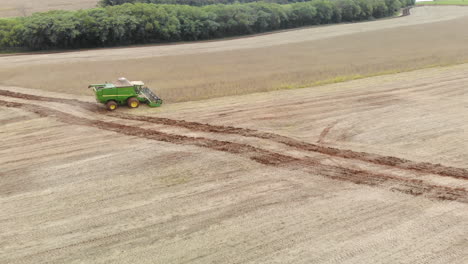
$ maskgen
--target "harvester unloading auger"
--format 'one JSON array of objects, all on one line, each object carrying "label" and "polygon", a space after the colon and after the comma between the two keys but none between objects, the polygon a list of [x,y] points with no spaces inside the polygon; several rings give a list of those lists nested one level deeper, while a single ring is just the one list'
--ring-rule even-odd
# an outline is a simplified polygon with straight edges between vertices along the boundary
[{"label": "harvester unloading auger", "polygon": [[120,105],[127,105],[131,108],[135,108],[139,107],[140,103],[145,103],[151,107],[159,107],[163,101],[155,94],[140,81],[129,81],[125,78],[119,78],[117,82],[113,83],[97,84],[93,84],[88,87],[94,89],[97,101],[106,105],[106,108],[111,111],[115,110]]}]

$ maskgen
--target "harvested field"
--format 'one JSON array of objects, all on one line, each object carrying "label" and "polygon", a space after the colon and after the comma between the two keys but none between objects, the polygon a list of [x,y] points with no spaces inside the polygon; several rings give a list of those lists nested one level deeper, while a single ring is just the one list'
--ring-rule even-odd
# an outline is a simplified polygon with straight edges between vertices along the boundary
[{"label": "harvested field", "polygon": [[415,3],[418,5],[452,5],[461,6],[468,5],[468,1],[464,0],[437,0],[433,1],[425,1]]},{"label": "harvested field", "polygon": [[28,16],[36,12],[42,12],[52,10],[74,10],[81,9],[97,7],[96,6],[99,0],[0,0],[0,17]]},{"label": "harvested field", "polygon": [[[468,263],[468,88],[467,40],[468,9],[457,7],[417,7],[409,17],[365,23],[310,28],[240,39],[186,44],[0,57],[0,245],[0,263],[363,263]],[[123,107],[114,112],[106,112],[86,88],[89,83],[115,79],[120,75],[144,80],[170,103],[156,109],[144,106],[131,110]],[[428,64],[431,68],[300,89],[291,89],[226,97],[220,96],[297,87],[321,81],[338,82],[345,76],[353,77],[420,68]],[[461,64],[448,67],[434,67],[434,64]],[[210,97],[219,97],[206,100],[181,102]]]},{"label": "harvested field", "polygon": [[11,263],[65,262],[122,263],[273,263],[463,263],[467,262],[468,183],[466,102],[468,98],[464,87],[468,74],[468,63],[453,67],[437,68],[311,88],[215,99],[168,105],[157,110],[144,107],[134,110],[121,109],[110,114],[86,96],[74,96],[15,87],[0,86],[0,114],[2,136],[0,198],[2,212],[0,234],[3,249],[0,262]]},{"label": "harvested field", "polygon": [[309,86],[317,82],[333,82],[343,79],[390,72],[402,71],[435,65],[460,63],[468,61],[468,34],[465,29],[468,22],[468,8],[456,7],[420,7],[412,9],[412,15],[406,17],[354,24],[323,26],[241,39],[186,44],[95,50],[65,53],[0,57],[0,84],[10,85],[83,95],[90,94],[86,87],[90,83],[114,80],[118,76],[125,76],[131,79],[145,80],[150,86],[158,89],[159,94],[169,102],[176,102],[297,87],[302,86]]}]

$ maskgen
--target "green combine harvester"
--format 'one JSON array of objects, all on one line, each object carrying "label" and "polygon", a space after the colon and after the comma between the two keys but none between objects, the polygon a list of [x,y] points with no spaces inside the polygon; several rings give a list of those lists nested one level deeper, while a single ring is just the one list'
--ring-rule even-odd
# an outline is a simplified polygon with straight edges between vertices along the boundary
[{"label": "green combine harvester", "polygon": [[159,107],[163,101],[140,81],[135,81],[131,82],[124,78],[119,78],[117,82],[113,83],[97,84],[92,84],[87,88],[93,88],[95,92],[96,98],[99,103],[105,104],[107,109],[111,111],[115,110],[120,105],[126,105],[131,108],[135,108],[139,107],[140,103],[145,103],[151,107]]}]

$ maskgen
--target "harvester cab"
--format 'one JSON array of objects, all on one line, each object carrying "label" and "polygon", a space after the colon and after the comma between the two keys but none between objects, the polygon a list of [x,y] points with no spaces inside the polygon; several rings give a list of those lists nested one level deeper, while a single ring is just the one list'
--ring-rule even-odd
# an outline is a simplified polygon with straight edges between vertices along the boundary
[{"label": "harvester cab", "polygon": [[140,103],[145,103],[151,107],[159,107],[163,101],[147,87],[145,85],[142,81],[129,81],[125,78],[120,78],[114,83],[94,84],[88,86],[88,88],[93,88],[95,93],[97,102],[105,104],[107,109],[111,111],[115,110],[120,105],[126,105],[131,108],[135,108],[139,107]]}]

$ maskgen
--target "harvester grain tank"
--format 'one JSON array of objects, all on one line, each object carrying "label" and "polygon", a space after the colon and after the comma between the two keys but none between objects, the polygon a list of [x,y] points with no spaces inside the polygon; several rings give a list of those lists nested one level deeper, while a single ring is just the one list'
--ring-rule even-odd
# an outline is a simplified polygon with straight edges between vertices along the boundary
[{"label": "harvester grain tank", "polygon": [[139,107],[140,103],[144,103],[151,107],[159,107],[163,101],[141,81],[129,81],[125,78],[119,78],[117,82],[113,83],[95,84],[89,85],[88,89],[92,87],[95,93],[97,102],[105,104],[107,109],[111,111],[115,110],[120,105],[126,105],[131,108],[135,108]]}]

